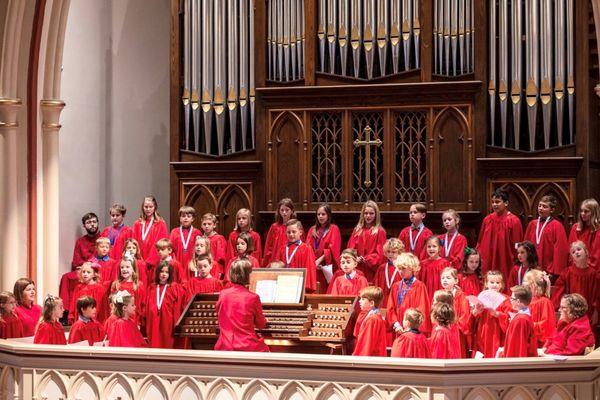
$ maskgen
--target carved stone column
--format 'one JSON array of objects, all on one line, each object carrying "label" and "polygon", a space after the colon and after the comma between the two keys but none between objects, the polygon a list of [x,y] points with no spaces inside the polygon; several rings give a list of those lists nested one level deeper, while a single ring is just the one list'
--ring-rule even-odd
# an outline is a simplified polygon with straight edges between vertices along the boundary
[{"label": "carved stone column", "polygon": [[60,280],[59,255],[59,133],[61,126],[59,122],[61,112],[66,104],[61,100],[46,99],[40,101],[42,136],[42,177],[43,185],[42,198],[38,203],[38,207],[42,206],[42,216],[38,231],[42,233],[41,254],[41,265],[38,265],[38,290],[42,293],[56,293],[58,289]]},{"label": "carved stone column", "polygon": [[25,176],[20,168],[18,145],[19,116],[22,104],[20,99],[0,98],[0,227],[0,237],[4,245],[4,251],[0,252],[0,280],[2,290],[12,290],[12,285],[25,272],[26,258],[25,227],[26,221],[19,218],[23,216],[19,211],[26,200],[19,198],[20,177]]}]

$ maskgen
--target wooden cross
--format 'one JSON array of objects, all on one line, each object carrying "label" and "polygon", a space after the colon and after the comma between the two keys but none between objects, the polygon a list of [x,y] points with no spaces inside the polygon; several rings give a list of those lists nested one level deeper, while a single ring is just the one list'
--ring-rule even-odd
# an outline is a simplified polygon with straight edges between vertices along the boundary
[{"label": "wooden cross", "polygon": [[354,142],[354,147],[365,146],[366,148],[365,153],[365,157],[367,161],[366,166],[366,174],[364,184],[366,188],[369,188],[372,184],[370,177],[370,172],[371,146],[375,146],[378,147],[382,145],[381,139],[371,140],[371,134],[373,131],[371,127],[368,124],[363,131],[365,140],[360,140],[356,139]]}]

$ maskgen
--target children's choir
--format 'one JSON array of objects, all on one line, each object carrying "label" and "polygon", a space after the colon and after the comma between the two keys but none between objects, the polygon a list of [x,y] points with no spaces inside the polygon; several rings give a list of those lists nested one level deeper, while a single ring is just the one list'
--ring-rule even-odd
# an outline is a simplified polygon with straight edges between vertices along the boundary
[{"label": "children's choir", "polygon": [[412,204],[409,211],[410,226],[402,229],[398,238],[386,238],[378,205],[372,201],[365,202],[344,251],[339,227],[333,223],[333,212],[326,203],[318,206],[314,225],[306,232],[296,216],[292,199],[281,199],[274,222],[269,228],[263,249],[260,235],[252,229],[252,211],[243,208],[237,212],[235,228],[227,238],[217,232],[217,216],[208,212],[200,219],[200,230],[193,225],[196,211],[187,205],[179,210],[179,226],[169,233],[153,196],[143,198],[140,216],[131,229],[122,223],[127,209],[118,203],[109,208],[111,225],[98,233],[98,217],[90,212],[81,221],[87,233],[76,241],[71,271],[62,277],[60,297],[47,296],[42,307],[35,304],[36,292],[34,281],[23,278],[14,283],[14,293],[0,292],[0,339],[33,336],[35,343],[66,344],[67,339],[60,321],[66,308],[71,326],[68,343],[102,343],[113,346],[169,348],[180,347],[172,332],[187,303],[198,293],[220,293],[217,305],[220,333],[215,350],[270,351],[255,330],[267,325],[258,296],[248,291],[249,275],[254,268],[306,268],[305,292],[358,297],[353,338],[353,355],[386,356],[414,358],[532,357],[539,354],[578,355],[595,345],[600,303],[600,207],[594,198],[582,201],[578,221],[567,236],[562,223],[554,217],[558,203],[552,194],[540,197],[537,218],[529,223],[524,234],[520,220],[508,210],[508,194],[500,189],[492,193],[492,213],[484,218],[475,248],[469,248],[466,237],[459,232],[460,216],[454,209],[442,213],[442,233],[436,236],[423,224],[428,211],[424,204]]}]

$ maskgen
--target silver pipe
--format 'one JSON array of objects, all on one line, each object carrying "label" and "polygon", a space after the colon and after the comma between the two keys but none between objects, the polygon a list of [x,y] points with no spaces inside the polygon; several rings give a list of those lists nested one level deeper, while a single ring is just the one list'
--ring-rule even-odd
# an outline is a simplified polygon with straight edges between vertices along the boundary
[{"label": "silver pipe", "polygon": [[215,80],[214,101],[214,106],[216,121],[217,133],[218,155],[224,154],[225,131],[225,110],[226,102],[227,80],[226,72],[227,70],[227,55],[226,51],[227,47],[226,37],[227,21],[227,15],[225,11],[226,2],[221,0],[215,1],[215,23],[214,74]]},{"label": "silver pipe", "polygon": [[290,11],[290,41],[291,61],[291,65],[292,69],[291,74],[291,79],[293,80],[298,79],[297,70],[297,56],[296,47],[297,43],[296,30],[297,17],[296,13],[297,9],[296,5],[297,1],[292,0]]},{"label": "silver pipe", "polygon": [[552,16],[552,0],[541,0],[541,33],[540,37],[541,59],[541,90],[540,99],[542,104],[543,118],[544,144],[546,149],[550,147],[550,134],[552,118],[552,97],[553,87],[552,83],[553,65],[552,49],[553,45],[553,36],[552,31],[554,28]]},{"label": "silver pipe", "polygon": [[186,150],[189,150],[190,118],[191,114],[191,99],[193,90],[190,63],[190,59],[192,59],[192,66],[194,65],[193,60],[193,52],[191,52],[190,34],[191,26],[191,0],[184,0],[184,21],[183,26],[184,38],[184,57],[183,66],[184,84],[182,96],[182,100],[184,113],[184,145]]},{"label": "silver pipe", "polygon": [[490,72],[488,90],[489,97],[490,117],[491,138],[491,142],[494,147],[496,145],[495,138],[495,128],[496,114],[495,110],[496,100],[496,64],[497,49],[496,42],[497,29],[496,12],[496,7],[492,4],[490,7],[490,16],[489,39],[489,64]]},{"label": "silver pipe", "polygon": [[319,0],[319,5],[318,26],[317,33],[319,41],[320,67],[320,72],[326,72],[325,67],[325,59],[326,37],[327,15],[327,4],[326,0]]},{"label": "silver pipe", "polygon": [[450,42],[452,59],[451,63],[452,69],[452,75],[458,75],[457,66],[457,57],[458,35],[458,9],[456,1],[451,3],[450,20]]},{"label": "silver pipe", "polygon": [[413,31],[412,26],[412,12],[411,10],[412,4],[411,0],[402,0],[402,39],[404,55],[405,67],[405,71],[408,71],[410,69],[411,59],[411,55],[410,48],[412,40]]},{"label": "silver pipe", "polygon": [[574,0],[567,0],[566,4],[567,14],[567,51],[567,86],[569,117],[569,135],[570,143],[574,143],[575,125],[574,105],[575,97],[575,87],[574,78],[575,60],[574,53],[575,49],[574,40]]},{"label": "silver pipe", "polygon": [[388,20],[389,14],[389,1],[379,1],[377,4],[377,42],[381,77],[386,75],[387,58],[387,50],[389,39],[389,24]]},{"label": "silver pipe", "polygon": [[303,76],[303,52],[302,48],[303,40],[303,29],[304,21],[302,17],[303,1],[295,1],[296,5],[295,9],[296,29],[296,46],[295,46],[297,62],[297,67],[298,71],[297,75],[297,79],[301,79]]},{"label": "silver pipe", "polygon": [[[248,0],[239,0],[239,18],[240,22],[239,59],[240,66],[239,85],[240,125],[242,126],[240,130],[242,150],[247,150],[248,121],[249,85],[249,69],[252,65],[249,61],[249,48],[251,44],[249,37]],[[270,10],[274,0],[270,0],[269,8]],[[272,19],[269,19],[269,22],[273,28]],[[275,57],[275,53],[272,53],[273,57]]]},{"label": "silver pipe", "polygon": [[451,0],[445,0],[444,9],[444,23],[443,21],[444,29],[444,41],[445,63],[445,74],[450,76],[450,6]]},{"label": "silver pipe", "polygon": [[227,80],[228,84],[227,95],[227,105],[229,116],[229,131],[231,151],[236,153],[237,149],[236,145],[237,133],[237,113],[239,99],[238,94],[239,68],[238,49],[239,43],[238,22],[238,0],[227,0],[227,4],[228,16],[227,21],[228,27],[227,29],[229,33],[227,50],[228,54],[227,67]]},{"label": "silver pipe", "polygon": [[255,91],[255,53],[254,48],[255,44],[254,27],[255,29],[254,19],[254,6],[252,2],[250,2],[249,7],[249,50],[248,52],[250,61],[249,64],[250,103],[250,107],[251,113],[250,117],[251,127],[251,147],[255,149],[255,98],[256,100]]},{"label": "silver pipe", "polygon": [[460,75],[464,74],[466,69],[465,68],[465,21],[466,17],[465,10],[465,0],[459,0],[458,11],[458,30],[459,66],[458,70]]},{"label": "silver pipe", "polygon": [[213,37],[213,25],[214,21],[213,4],[213,0],[202,0],[203,29],[202,52],[202,93],[201,106],[203,111],[204,129],[206,153],[210,154],[212,147],[212,130],[213,108],[213,95],[214,91],[213,84],[213,65],[212,61],[214,56],[213,48],[214,44]]},{"label": "silver pipe", "polygon": [[269,80],[273,80],[273,70],[274,70],[272,62],[274,58],[273,49],[273,15],[272,8],[273,0],[268,0],[267,5],[267,27],[268,31],[267,36],[268,68],[268,76],[267,74]]},{"label": "silver pipe", "polygon": [[539,34],[538,30],[539,20],[539,7],[538,0],[529,0],[525,2],[525,15],[527,16],[526,29],[526,50],[525,52],[527,60],[526,69],[527,80],[526,89],[526,100],[528,108],[529,139],[530,151],[535,150],[535,142],[537,115],[537,107],[539,92],[539,57],[538,50]]},{"label": "silver pipe", "polygon": [[411,28],[413,32],[413,36],[415,51],[415,68],[420,68],[420,35],[421,31],[420,22],[420,0],[412,0],[412,5],[411,9],[412,11],[412,24]]},{"label": "silver pipe", "polygon": [[565,86],[566,66],[567,62],[565,56],[565,40],[566,36],[565,15],[565,4],[564,0],[556,0],[554,4],[554,9],[555,21],[554,25],[555,55],[555,83],[554,94],[556,101],[557,123],[558,145],[563,145],[563,138]]},{"label": "silver pipe", "polygon": [[520,129],[521,115],[522,93],[522,55],[521,57],[522,46],[521,39],[523,35],[522,28],[522,0],[513,0],[512,7],[512,16],[511,20],[512,30],[511,56],[512,62],[512,72],[511,95],[512,106],[514,143],[517,150],[520,148]]},{"label": "silver pipe", "polygon": [[473,73],[473,68],[471,54],[471,50],[473,46],[471,30],[474,22],[473,20],[472,7],[472,0],[466,0],[465,7],[465,45],[466,47],[464,52],[466,60],[465,59],[466,69],[467,73]]},{"label": "silver pipe", "polygon": [[352,0],[351,17],[351,43],[353,59],[354,75],[357,79],[360,75],[360,57],[361,53],[363,32],[362,29],[362,22],[363,16],[361,2],[362,4],[362,0]]},{"label": "silver pipe", "polygon": [[291,54],[290,47],[290,34],[291,28],[290,19],[290,0],[283,0],[283,40],[284,62],[284,71],[285,81],[289,81],[291,79],[290,74],[290,68],[291,70],[290,61]]},{"label": "silver pipe", "polygon": [[339,11],[338,41],[338,45],[340,50],[341,72],[344,77],[347,73],[348,40],[349,28],[349,21],[350,5],[349,0],[341,0],[339,3],[340,10]]},{"label": "silver pipe", "polygon": [[376,36],[375,29],[376,25],[375,14],[375,0],[363,0],[364,13],[363,18],[364,29],[363,42],[365,53],[367,72],[368,79],[373,79],[373,73],[374,49],[376,45]]},{"label": "silver pipe", "polygon": [[336,52],[337,32],[337,0],[328,0],[327,7],[327,38],[329,54],[329,72],[333,74],[335,71]]},{"label": "silver pipe", "polygon": [[[194,0],[191,5],[192,21],[192,26],[191,37],[189,38],[192,55],[191,74],[192,83],[191,102],[192,115],[194,126],[194,151],[200,152],[200,141],[201,123],[202,115],[200,111],[200,94],[202,90],[201,80],[202,70],[202,31],[201,27],[202,15],[200,0]],[[186,118],[189,124],[189,114]],[[188,68],[190,67],[189,62],[186,62]],[[188,35],[190,34],[188,29]]]},{"label": "silver pipe", "polygon": [[278,80],[281,81],[285,80],[284,69],[283,53],[284,37],[284,29],[283,6],[283,0],[277,0],[277,40],[278,62]]},{"label": "silver pipe", "polygon": [[507,114],[508,82],[508,16],[508,0],[499,0],[499,23],[500,27],[499,48],[499,92],[501,119],[502,148],[506,146],[507,122]]},{"label": "silver pipe", "polygon": [[400,21],[400,0],[390,0],[391,5],[391,9],[390,11],[391,15],[390,34],[390,41],[392,52],[393,73],[396,74],[399,72],[400,58],[399,60],[400,53],[399,49],[401,28]]}]

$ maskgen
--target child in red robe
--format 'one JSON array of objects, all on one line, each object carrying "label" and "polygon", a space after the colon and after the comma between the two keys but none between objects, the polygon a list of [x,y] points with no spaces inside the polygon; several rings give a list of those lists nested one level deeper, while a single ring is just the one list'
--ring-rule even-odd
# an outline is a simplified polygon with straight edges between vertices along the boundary
[{"label": "child in red robe", "polygon": [[589,266],[588,250],[582,241],[576,241],[571,244],[570,254],[574,264],[566,269],[556,281],[552,295],[553,304],[559,311],[560,299],[566,294],[576,293],[580,295],[585,299],[588,306],[588,317],[592,319],[595,311],[600,309],[600,280],[597,272]]},{"label": "child in red robe", "polygon": [[245,286],[249,284],[249,279],[252,269],[251,263],[247,260],[239,260],[231,266],[229,277],[232,286],[221,291],[216,306],[216,310],[218,314],[219,337],[214,349],[228,351],[257,351],[268,352],[269,349],[261,337],[257,336],[255,329],[262,329],[268,324],[263,314],[261,301],[258,295],[249,291]]},{"label": "child in red robe", "polygon": [[492,196],[492,205],[493,213],[484,218],[480,231],[477,245],[477,249],[481,256],[482,268],[482,272],[485,273],[490,270],[500,270],[505,278],[509,273],[516,258],[516,254],[515,245],[522,241],[523,231],[521,220],[507,210],[508,204],[508,193],[501,188],[495,190]]},{"label": "child in red robe", "polygon": [[[600,269],[600,232],[600,206],[596,200],[592,198],[582,201],[577,223],[573,225],[568,238],[570,244],[576,241],[580,240],[584,242],[589,252],[589,266],[596,270]],[[572,265],[572,260],[569,261]]]},{"label": "child in red robe", "polygon": [[482,354],[484,358],[495,358],[499,347],[503,346],[508,319],[508,312],[512,310],[509,298],[503,294],[504,288],[504,280],[500,271],[496,271],[492,270],[487,272],[485,278],[485,289],[494,291],[499,293],[505,297],[505,301],[496,309],[484,308],[482,304],[471,311],[474,319],[473,329],[474,335],[472,349],[473,347],[473,356],[478,352]]},{"label": "child in red robe", "polygon": [[472,295],[477,296],[481,292],[482,286],[481,265],[480,256],[476,249],[466,247],[465,250],[465,257],[463,261],[462,270],[459,276],[459,280],[458,285],[463,291],[466,296]]},{"label": "child in red robe", "polygon": [[440,279],[442,288],[445,291],[452,294],[453,298],[453,307],[456,318],[456,325],[459,331],[462,357],[468,357],[470,354],[472,341],[471,322],[472,324],[471,316],[470,305],[464,293],[460,287],[458,287],[458,275],[457,270],[451,267],[447,267],[442,271]]},{"label": "child in red robe", "polygon": [[419,329],[423,322],[424,318],[423,314],[417,309],[412,308],[405,311],[403,322],[403,332],[395,340],[392,346],[391,355],[393,357],[412,358],[431,358],[431,352],[428,341],[425,335],[421,333]]},{"label": "child in red robe", "polygon": [[105,337],[105,332],[102,324],[96,320],[97,308],[96,300],[92,297],[88,296],[79,297],[76,303],[76,310],[78,317],[77,321],[72,326],[69,335],[68,343],[78,343],[86,340],[92,347],[94,343],[103,341]]},{"label": "child in red robe", "polygon": [[14,313],[17,303],[15,296],[10,292],[4,291],[0,293],[0,339],[19,338],[23,337],[23,326],[18,316]]},{"label": "child in red robe", "polygon": [[224,271],[227,263],[227,242],[225,238],[216,231],[217,223],[217,219],[215,215],[211,213],[207,213],[202,216],[201,224],[204,236],[210,240],[211,246],[211,254],[215,262],[219,264],[220,271]]},{"label": "child in red robe", "polygon": [[442,219],[443,225],[446,230],[446,234],[440,237],[443,245],[442,255],[450,264],[454,269],[460,270],[464,263],[463,262],[465,255],[465,250],[467,246],[467,241],[466,237],[458,232],[458,228],[460,223],[460,215],[453,209],[447,209],[442,215]]},{"label": "child in red robe", "polygon": [[134,222],[133,229],[133,237],[138,241],[142,257],[147,264],[153,265],[157,265],[159,260],[159,256],[155,245],[158,240],[169,237],[166,224],[158,212],[158,205],[156,200],[152,195],[144,198],[141,208],[140,217]]},{"label": "child in red robe", "polygon": [[44,302],[44,308],[42,314],[42,319],[36,328],[34,339],[34,344],[42,344],[63,345],[67,344],[64,330],[59,320],[63,315],[64,310],[63,301],[59,298],[48,294]]},{"label": "child in red robe", "polygon": [[555,277],[558,277],[567,267],[569,249],[565,229],[562,223],[552,217],[557,205],[557,199],[552,195],[545,195],[540,200],[538,204],[538,218],[529,223],[525,232],[524,240],[532,241],[535,244],[539,261],[540,268]]},{"label": "child in red robe", "polygon": [[537,342],[534,332],[534,323],[528,307],[531,301],[532,295],[529,289],[523,286],[515,286],[511,288],[512,294],[510,298],[512,308],[516,313],[511,318],[505,336],[504,346],[500,354],[501,357],[533,357],[537,356]]},{"label": "child in red robe", "polygon": [[115,293],[113,297],[115,319],[107,332],[108,340],[108,346],[115,347],[148,347],[146,342],[139,329],[133,317],[140,312],[136,310],[135,297],[125,290]]},{"label": "child in red robe", "polygon": [[514,266],[511,270],[507,280],[508,286],[506,289],[508,294],[510,292],[510,288],[514,286],[523,285],[523,281],[526,273],[533,269],[538,269],[538,261],[537,252],[533,243],[529,241],[523,241],[517,245],[517,256],[518,264]]},{"label": "child in red robe", "polygon": [[184,306],[183,302],[186,298],[183,288],[177,283],[173,281],[174,268],[168,261],[161,261],[157,267],[154,278],[154,282],[148,291],[146,302],[145,313],[146,331],[150,347],[157,348],[174,348],[174,342],[173,331],[179,318]]},{"label": "child in red robe", "polygon": [[556,320],[554,307],[550,298],[550,280],[548,274],[539,270],[531,270],[524,276],[524,285],[532,292],[532,299],[529,305],[530,312],[534,325],[534,330],[537,340],[537,347],[541,348],[544,344],[554,333],[556,326]]},{"label": "child in red robe", "polygon": [[404,253],[404,245],[399,239],[393,238],[389,238],[385,243],[383,247],[384,253],[388,261],[380,265],[375,275],[373,284],[378,287],[382,288],[384,296],[382,303],[381,308],[388,309],[388,299],[391,286],[396,282],[401,280],[398,269],[395,267],[394,262],[403,251]]},{"label": "child in red robe", "polygon": [[124,224],[124,219],[127,210],[122,204],[114,203],[109,209],[109,213],[111,221],[111,225],[106,227],[100,234],[101,237],[106,237],[109,239],[110,247],[110,251],[109,255],[111,259],[117,260],[121,258],[124,250],[126,240],[132,237],[133,233],[132,229]]},{"label": "child in red robe", "polygon": [[186,268],[184,268],[186,275],[182,282],[186,283],[185,282],[189,280],[193,277],[198,275],[199,268],[197,264],[201,256],[205,255],[209,257],[211,264],[211,274],[219,280],[222,275],[223,271],[221,269],[219,264],[215,262],[212,256],[210,240],[202,236],[197,236],[194,245],[194,256]]},{"label": "child in red robe", "polygon": [[359,220],[350,237],[347,247],[357,251],[358,259],[358,268],[364,275],[368,282],[372,282],[376,272],[380,264],[385,261],[383,250],[383,245],[386,240],[386,233],[381,224],[379,208],[376,202],[369,200],[363,204]]},{"label": "child in red robe", "polygon": [[250,210],[243,208],[236,213],[236,224],[233,231],[229,235],[227,243],[227,261],[237,256],[236,247],[238,235],[244,232],[248,233],[252,238],[254,250],[251,254],[254,258],[258,260],[260,266],[262,263],[262,243],[260,235],[252,229],[252,218]]},{"label": "child in red robe", "polygon": [[[165,261],[169,263],[173,266],[173,274],[172,278],[174,282],[179,283],[183,282],[186,275],[185,267],[173,256],[173,248],[171,242],[167,239],[161,239],[157,241],[156,246],[159,256],[159,263]],[[156,265],[149,265],[148,278],[146,287],[148,287],[154,282],[154,278],[152,278],[156,276]]]},{"label": "child in red robe", "polygon": [[73,294],[73,299],[69,308],[68,322],[72,325],[78,317],[77,306],[77,302],[81,297],[88,296],[95,299],[97,309],[97,317],[98,321],[103,322],[108,316],[108,310],[106,294],[106,286],[99,283],[98,280],[98,265],[90,262],[86,262],[79,268],[80,283],[75,290]]},{"label": "child in red robe", "polygon": [[319,293],[325,293],[331,280],[327,281],[325,274],[323,273],[323,269],[329,269],[333,274],[339,270],[338,262],[341,250],[341,235],[338,226],[332,223],[332,212],[330,206],[326,204],[322,204],[317,208],[315,225],[310,228],[307,234],[306,243],[313,249],[316,258],[317,276],[317,281],[319,284]]},{"label": "child in red robe", "polygon": [[130,318],[136,323],[144,323],[139,318],[144,315],[146,294],[146,287],[143,281],[139,280],[135,259],[131,258],[125,258],[121,260],[118,279],[111,283],[111,293],[116,293],[126,291],[136,298],[139,303],[136,308],[138,313],[133,313]]},{"label": "child in red robe", "polygon": [[223,288],[223,282],[212,276],[211,271],[212,267],[210,259],[207,255],[201,255],[197,257],[194,267],[198,269],[189,281],[184,284],[184,287],[186,291],[186,303],[190,301],[197,293],[215,293],[220,292]]},{"label": "child in red robe", "polygon": [[[182,206],[179,210],[179,218],[180,226],[171,230],[169,240],[172,246],[173,254],[174,258],[179,261],[184,269],[188,268],[189,263],[193,257],[194,253],[193,248],[196,238],[202,234],[201,230],[195,228],[193,224],[196,212],[194,208],[190,206]],[[181,280],[181,276],[176,278]],[[150,275],[152,278],[154,275]]]},{"label": "child in red robe", "polygon": [[455,315],[452,305],[440,302],[433,305],[431,311],[431,320],[434,325],[429,342],[431,353],[431,358],[440,359],[454,359],[461,358],[461,352],[460,337],[457,329],[453,328]]},{"label": "child in red robe", "polygon": [[[438,236],[431,236],[427,239],[425,247],[427,258],[425,259],[421,259],[421,268],[418,275],[419,280],[424,283],[427,288],[427,292],[431,296],[438,290],[442,288],[440,282],[440,278],[442,270],[450,265],[446,259],[441,257],[441,243]],[[432,299],[430,296],[430,302]]]},{"label": "child in red robe", "polygon": [[[87,260],[98,266],[98,270],[99,276],[102,281],[109,281],[114,279],[112,275],[116,261],[110,257],[110,240],[106,237],[99,237],[96,242],[96,251],[93,257]],[[75,303],[77,299],[72,299],[71,305],[74,301]]]},{"label": "child in red robe", "polygon": [[253,270],[260,267],[258,260],[252,256],[254,247],[253,246],[252,236],[248,232],[243,232],[238,235],[237,239],[236,248],[236,257],[231,258],[228,262],[225,269],[224,274],[224,281],[228,281],[229,270],[230,270],[232,264],[237,260],[244,258],[248,259],[251,262]]},{"label": "child in red robe", "polygon": [[[383,298],[383,292],[381,288],[374,286],[364,287],[360,292],[360,298],[359,302],[361,311],[354,329],[354,335],[356,339],[354,350],[352,355],[359,356],[379,356],[384,357],[387,355],[386,344],[386,324],[379,310],[379,306]],[[340,261],[344,262],[343,257]]]},{"label": "child in red robe", "polygon": [[369,286],[365,277],[357,274],[356,270],[357,264],[357,259],[355,250],[351,249],[345,249],[340,256],[340,263],[341,269],[344,275],[338,276],[332,283],[332,287],[331,294],[335,296],[358,296],[365,287]]},{"label": "child in red robe", "polygon": [[270,227],[266,237],[262,262],[263,267],[268,266],[271,262],[279,259],[278,255],[285,246],[288,241],[286,235],[287,228],[286,227],[287,222],[297,218],[294,209],[294,205],[291,199],[287,198],[282,198],[278,204],[276,216],[276,220]]},{"label": "child in red robe", "polygon": [[286,228],[286,232],[288,243],[282,248],[280,248],[276,258],[278,260],[284,261],[287,268],[306,268],[305,289],[309,292],[316,292],[316,268],[315,257],[312,248],[305,243],[302,242],[301,238],[303,234],[303,228],[301,222],[295,219],[287,221]]},{"label": "child in red robe", "polygon": [[[419,272],[419,261],[417,257],[410,253],[402,253],[395,261],[396,268],[398,268],[401,280],[393,284],[390,290],[388,301],[388,307],[386,319],[391,328],[398,334],[402,334],[402,323],[405,311],[410,308],[415,308],[425,315],[429,315],[430,311],[430,302],[426,287],[422,282],[416,279],[415,274]],[[426,318],[421,327],[421,331],[427,336],[431,331],[431,324],[430,320]]]},{"label": "child in red robe", "polygon": [[594,335],[592,332],[589,319],[586,314],[588,306],[584,297],[575,293],[573,294],[567,294],[562,297],[560,304],[560,317],[557,329],[553,336],[547,340],[543,349],[544,353],[558,355],[583,355],[588,347],[593,348],[595,343]]},{"label": "child in red robe", "polygon": [[415,203],[410,206],[409,213],[409,217],[411,225],[402,229],[398,237],[403,243],[405,248],[411,253],[416,255],[421,260],[426,258],[426,242],[433,233],[424,225],[423,221],[426,217],[427,209],[426,205],[419,203]]},{"label": "child in red robe", "polygon": [[17,302],[17,306],[14,310],[14,312],[22,323],[23,329],[23,336],[26,337],[34,336],[36,327],[40,319],[42,312],[42,307],[36,304],[35,305],[36,293],[35,283],[31,280],[26,278],[19,278],[14,285],[13,293]]}]

